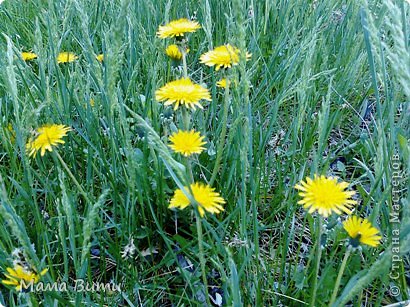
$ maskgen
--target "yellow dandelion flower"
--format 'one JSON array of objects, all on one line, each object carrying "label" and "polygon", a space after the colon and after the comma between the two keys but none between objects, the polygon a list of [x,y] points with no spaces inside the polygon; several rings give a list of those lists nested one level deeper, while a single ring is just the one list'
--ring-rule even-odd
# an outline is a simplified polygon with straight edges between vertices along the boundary
[{"label": "yellow dandelion flower", "polygon": [[188,108],[196,109],[196,106],[202,109],[202,105],[200,104],[200,100],[204,100],[211,101],[211,97],[209,91],[205,88],[199,85],[194,83],[188,78],[183,78],[178,80],[169,82],[164,86],[157,90],[155,94],[157,101],[163,101],[166,106],[174,104],[174,110],[177,110],[180,104]]},{"label": "yellow dandelion flower", "polygon": [[[179,47],[175,44],[171,44],[173,45],[169,45],[166,49],[165,52],[167,56],[174,60],[176,60],[178,61],[182,59],[182,52],[181,52]],[[189,49],[187,49],[186,52],[187,54],[189,51]]]},{"label": "yellow dandelion flower", "polygon": [[96,59],[100,62],[102,63],[104,60],[104,54],[100,54],[96,56]]},{"label": "yellow dandelion flower", "polygon": [[306,210],[307,208],[309,213],[316,211],[324,217],[328,217],[333,212],[341,215],[341,211],[351,215],[350,209],[358,202],[350,199],[356,193],[353,191],[345,191],[349,184],[345,182],[338,183],[336,178],[321,176],[315,175],[313,180],[310,178],[306,178],[306,182],[302,181],[294,187],[301,191],[299,194],[303,199],[297,203],[303,205]]},{"label": "yellow dandelion flower", "polygon": [[7,127],[7,130],[10,135],[10,139],[11,143],[14,143],[15,142],[16,134],[15,130],[14,130],[12,125],[10,122]]},{"label": "yellow dandelion flower", "polygon": [[182,37],[186,33],[192,33],[201,28],[201,27],[198,22],[192,21],[185,18],[183,18],[176,20],[172,21],[167,24],[163,26],[159,26],[159,28],[157,32],[157,36],[160,38],[178,37]]},{"label": "yellow dandelion flower", "polygon": [[373,227],[371,223],[367,219],[363,219],[359,217],[355,216],[350,216],[347,220],[342,223],[344,228],[351,238],[350,243],[353,247],[358,247],[360,243],[368,245],[373,247],[377,247],[380,243],[381,237],[377,228]]},{"label": "yellow dandelion flower", "polygon": [[72,129],[63,125],[49,124],[51,125],[46,125],[41,127],[37,129],[37,134],[35,138],[30,139],[26,145],[26,148],[28,152],[30,157],[33,156],[35,157],[38,151],[41,151],[41,156],[45,156],[44,155],[47,150],[51,152],[53,148],[52,147],[66,142],[61,139]]},{"label": "yellow dandelion flower", "polygon": [[220,80],[216,83],[217,87],[224,88],[226,88],[226,84],[227,84],[226,78],[224,78]]},{"label": "yellow dandelion flower", "polygon": [[176,153],[180,153],[185,156],[189,156],[193,154],[200,154],[205,148],[201,146],[207,144],[203,140],[205,136],[201,136],[199,132],[195,132],[194,130],[188,131],[183,131],[179,130],[179,131],[170,136],[169,139],[172,144],[168,146],[176,152]]},{"label": "yellow dandelion flower", "polygon": [[21,291],[26,290],[32,285],[30,284],[35,284],[39,282],[40,278],[47,273],[48,269],[42,271],[38,274],[32,271],[26,269],[20,265],[15,265],[13,268],[7,267],[6,269],[8,273],[3,275],[7,278],[1,281],[4,285],[14,286],[17,291]]},{"label": "yellow dandelion flower", "polygon": [[[211,67],[211,66],[215,66],[215,70],[217,71],[221,68],[229,68],[234,65],[238,65],[240,57],[240,51],[238,48],[234,47],[229,44],[217,47],[213,50],[207,52],[201,55],[200,59],[201,63]],[[250,53],[246,52],[246,60],[250,59],[251,55]]]},{"label": "yellow dandelion flower", "polygon": [[[219,193],[213,191],[216,189],[202,183],[194,183],[190,185],[193,197],[198,205],[198,210],[202,218],[206,211],[212,214],[217,213],[225,210],[221,205],[226,203]],[[190,200],[187,197],[182,190],[178,189],[174,192],[174,195],[170,201],[169,208],[178,208],[182,210],[191,204]],[[185,187],[185,191],[189,193],[189,188]]]},{"label": "yellow dandelion flower", "polygon": [[63,53],[59,53],[57,57],[57,62],[60,63],[67,63],[72,62],[78,59],[78,55],[77,57],[74,53],[68,52],[61,52]]},{"label": "yellow dandelion flower", "polygon": [[22,52],[21,54],[21,58],[25,61],[30,61],[36,59],[38,57],[37,54],[36,54],[32,52]]}]

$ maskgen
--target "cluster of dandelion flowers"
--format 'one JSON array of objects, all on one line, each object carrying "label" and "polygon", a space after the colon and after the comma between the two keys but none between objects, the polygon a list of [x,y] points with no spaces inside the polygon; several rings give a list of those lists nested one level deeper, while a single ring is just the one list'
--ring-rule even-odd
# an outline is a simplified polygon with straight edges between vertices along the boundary
[{"label": "cluster of dandelion flowers", "polygon": [[[240,57],[240,51],[238,48],[234,47],[229,44],[217,47],[213,50],[207,52],[201,55],[200,59],[201,63],[211,67],[215,65],[215,70],[217,71],[221,68],[229,68],[234,65],[238,65]],[[251,55],[246,51],[246,60],[250,59]]]},{"label": "cluster of dandelion flowers", "polygon": [[377,247],[380,243],[381,237],[377,228],[373,227],[373,226],[367,219],[363,219],[359,217],[355,216],[350,216],[347,220],[343,222],[343,226],[346,231],[350,237],[350,245],[354,247],[358,247],[360,243],[368,245],[372,247]]},{"label": "cluster of dandelion flowers", "polygon": [[200,24],[198,22],[189,20],[185,18],[183,18],[176,20],[172,21],[167,24],[163,26],[159,26],[159,28],[157,32],[157,36],[162,39],[167,38],[178,37],[182,37],[187,33],[192,33],[201,28]]},{"label": "cluster of dandelion flowers", "polygon": [[205,88],[200,85],[194,83],[188,78],[183,78],[178,80],[169,82],[164,86],[159,89],[155,92],[156,100],[163,102],[166,106],[174,104],[174,110],[178,109],[179,105],[183,105],[188,108],[196,109],[196,107],[203,108],[199,101],[204,100],[211,101],[211,97],[209,91]]},{"label": "cluster of dandelion flowers", "polygon": [[36,59],[38,57],[37,54],[36,54],[32,52],[22,52],[21,54],[21,58],[25,61],[30,61]]},{"label": "cluster of dandelion flowers", "polygon": [[307,177],[305,183],[303,180],[294,187],[299,190],[300,190],[299,195],[303,198],[297,203],[303,205],[305,209],[307,209],[310,214],[316,211],[322,216],[327,217],[334,212],[340,215],[342,211],[348,214],[352,214],[350,210],[357,202],[350,198],[356,193],[353,191],[344,191],[350,185],[345,182],[338,183],[336,178],[315,175],[313,180]]},{"label": "cluster of dandelion flowers", "polygon": [[14,286],[17,291],[21,291],[25,290],[33,284],[39,283],[41,277],[47,273],[48,269],[45,269],[38,274],[34,272],[27,269],[20,265],[16,265],[12,268],[9,267],[6,269],[8,274],[4,274],[6,279],[0,281],[5,285]]},{"label": "cluster of dandelion flowers", "polygon": [[[171,44],[173,45],[169,45],[166,49],[165,52],[167,56],[174,60],[179,61],[182,59],[182,53],[180,49],[176,44]],[[187,49],[186,52],[187,54],[189,51],[189,49]]]},{"label": "cluster of dandelion flowers", "polygon": [[189,156],[195,154],[199,154],[206,148],[201,147],[207,143],[203,141],[205,136],[201,136],[199,132],[195,132],[194,130],[189,131],[185,131],[179,130],[179,131],[170,136],[169,139],[171,141],[171,145],[168,146],[177,153],[179,153],[185,156]]},{"label": "cluster of dandelion flowers", "polygon": [[68,63],[73,62],[79,58],[73,53],[69,52],[61,52],[63,53],[59,53],[57,57],[57,63]]},{"label": "cluster of dandelion flowers", "polygon": [[37,134],[34,138],[30,139],[26,145],[26,148],[28,152],[30,157],[33,156],[35,157],[38,151],[40,151],[41,156],[44,156],[46,150],[52,151],[54,146],[65,143],[62,138],[72,129],[63,125],[50,124],[41,127],[36,130]]},{"label": "cluster of dandelion flowers", "polygon": [[[220,194],[214,191],[215,189],[209,186],[202,183],[194,183],[190,185],[192,195],[198,205],[198,210],[201,217],[203,217],[206,211],[212,214],[219,213],[225,209],[221,205],[225,204],[225,200],[220,196]],[[181,189],[177,189],[174,193],[169,205],[169,208],[178,208],[182,210],[191,204],[191,202]],[[188,187],[184,187],[185,191],[189,193]]]}]

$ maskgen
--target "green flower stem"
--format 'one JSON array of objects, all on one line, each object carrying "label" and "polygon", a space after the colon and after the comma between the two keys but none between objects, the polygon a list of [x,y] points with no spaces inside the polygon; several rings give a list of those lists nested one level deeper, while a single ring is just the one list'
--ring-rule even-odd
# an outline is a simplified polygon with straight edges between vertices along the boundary
[{"label": "green flower stem", "polygon": [[322,251],[321,245],[322,227],[322,218],[323,217],[319,216],[319,221],[318,225],[319,229],[318,230],[318,234],[316,250],[316,256],[315,258],[316,262],[315,271],[313,277],[312,293],[311,297],[311,301],[309,305],[312,307],[315,307],[315,302],[317,290],[317,281],[319,277],[319,272],[321,255]]},{"label": "green flower stem", "polygon": [[192,166],[191,161],[189,157],[184,158],[187,169],[190,182],[190,183],[194,183],[194,180]]},{"label": "green flower stem", "polygon": [[182,107],[182,119],[183,129],[187,131],[189,131],[190,125],[190,116],[188,112],[185,107]]},{"label": "green flower stem", "polygon": [[[189,131],[190,125],[190,119],[191,121],[190,115],[188,111],[185,107],[182,107],[182,114],[183,128],[187,131]],[[184,78],[188,78],[187,66],[186,57],[186,46],[182,46],[181,48],[183,67],[183,72]],[[192,169],[191,160],[188,158],[185,159],[185,163],[188,171],[188,175],[191,182],[189,183],[193,183],[194,181],[193,173]]]},{"label": "green flower stem", "polygon": [[341,279],[343,275],[347,262],[351,252],[351,247],[350,244],[347,250],[343,259],[343,261],[338,274],[334,288],[330,301],[329,306],[332,306],[334,303],[336,299],[337,293],[340,285]]},{"label": "green flower stem", "polygon": [[222,162],[223,151],[225,144],[225,139],[227,131],[227,122],[229,106],[229,100],[230,96],[229,91],[229,81],[227,77],[226,78],[226,84],[224,100],[223,112],[222,123],[222,130],[219,138],[219,142],[217,148],[217,155],[214,167],[212,172],[212,176],[209,185],[212,186],[218,174],[220,168],[221,160]]},{"label": "green flower stem", "polygon": [[[202,277],[205,290],[206,301],[208,306],[212,306],[209,299],[207,278],[206,277],[206,264],[204,255],[203,244],[202,221],[198,212],[196,215],[196,223],[198,239],[199,253]],[[190,121],[191,120],[190,115],[186,109],[187,108],[183,108],[182,110],[183,126],[186,131],[189,131]],[[182,52],[183,70],[184,78],[188,78],[186,56],[186,46],[182,46],[181,54]],[[194,181],[192,168],[191,161],[188,157],[185,160],[189,176],[191,183],[195,182]]]},{"label": "green flower stem", "polygon": [[80,193],[88,203],[91,203],[90,199],[89,199],[87,194],[83,189],[72,173],[71,171],[58,152],[56,149],[55,151],[54,151],[61,164],[62,164],[64,168],[67,172],[70,177],[73,181],[75,185],[76,185]]},{"label": "green flower stem", "polygon": [[188,78],[187,68],[186,55],[186,48],[185,44],[183,44],[180,51],[181,51],[182,56],[183,68],[183,74],[184,78]]},{"label": "green flower stem", "polygon": [[196,216],[196,222],[198,241],[199,250],[200,266],[201,264],[202,279],[205,290],[206,301],[208,306],[212,306],[209,299],[208,286],[206,275],[206,264],[204,255],[203,242],[202,223],[201,218],[198,211],[197,211]]},{"label": "green flower stem", "polygon": [[[187,131],[189,130],[190,120],[190,115],[185,107],[182,106],[182,112],[183,128]],[[187,66],[186,57],[186,47],[184,46],[182,46],[180,52],[181,50],[182,55],[183,69],[183,76],[184,78],[188,78]]]}]

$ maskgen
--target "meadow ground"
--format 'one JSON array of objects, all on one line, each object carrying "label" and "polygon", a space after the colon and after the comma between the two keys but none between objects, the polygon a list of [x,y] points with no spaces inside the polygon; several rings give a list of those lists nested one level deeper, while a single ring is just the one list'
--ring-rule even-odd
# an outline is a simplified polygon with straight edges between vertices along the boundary
[{"label": "meadow ground", "polygon": [[[381,306],[409,300],[410,210],[408,204],[410,68],[408,0],[325,0],[200,0],[26,1],[0,0],[0,180],[0,306],[140,306],[202,305],[227,306]],[[188,18],[182,25],[165,25],[180,18]],[[31,282],[31,287],[21,287],[20,281]],[[59,289],[40,288],[55,283]],[[227,84],[218,83],[224,77]]]}]

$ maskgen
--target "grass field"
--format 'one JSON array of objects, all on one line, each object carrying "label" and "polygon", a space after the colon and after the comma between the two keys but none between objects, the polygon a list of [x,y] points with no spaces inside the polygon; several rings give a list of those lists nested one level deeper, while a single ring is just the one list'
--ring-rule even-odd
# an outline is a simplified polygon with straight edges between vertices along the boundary
[{"label": "grass field", "polygon": [[[0,280],[19,265],[44,284],[58,283],[60,289],[22,291],[0,283],[0,306],[187,306],[194,305],[235,306],[405,306],[410,297],[410,213],[408,192],[410,87],[409,2],[404,0],[317,1],[313,0],[131,0],[95,1],[75,0],[47,1],[5,0],[0,5]],[[355,191],[353,214],[369,220],[382,236],[380,244],[355,248],[343,226],[347,213],[326,216],[304,209],[296,184],[315,175],[334,177],[349,183],[348,191]],[[165,106],[155,92],[167,83],[186,76],[209,91],[211,99],[200,101],[204,109]],[[169,148],[171,134],[191,127],[204,136],[205,150],[187,158]],[[51,151],[30,155],[29,145],[44,124],[64,125],[71,129]],[[200,62],[202,54],[227,43],[240,49],[238,65],[219,71]],[[207,183],[225,200],[222,213],[200,215],[201,203],[187,186],[194,182]],[[185,40],[157,37],[159,26],[180,18],[196,20],[202,27],[184,36]],[[169,59],[164,50],[176,41],[190,49],[181,61]],[[183,210],[167,208],[179,188],[191,205]],[[70,63],[56,63],[59,52],[72,52],[78,57]],[[79,281],[91,285],[117,285],[111,289],[78,289]],[[34,52],[37,58],[23,61],[21,52]],[[230,82],[225,89],[216,85],[223,76]],[[103,62],[96,59],[98,54],[104,54]]]}]

